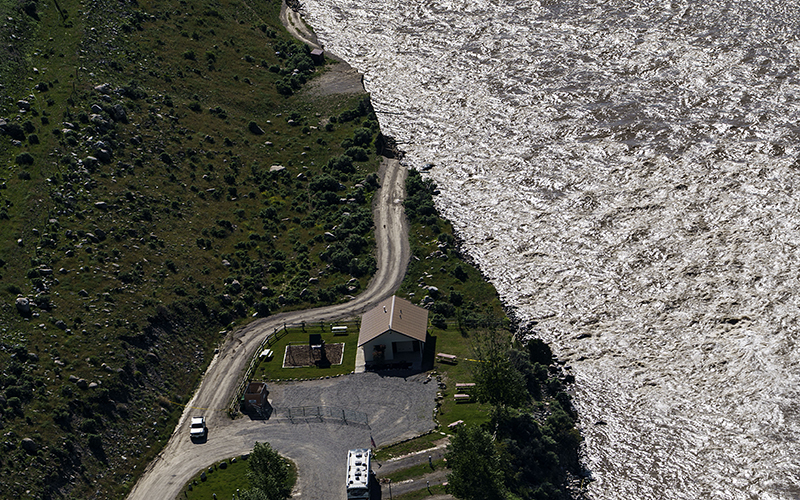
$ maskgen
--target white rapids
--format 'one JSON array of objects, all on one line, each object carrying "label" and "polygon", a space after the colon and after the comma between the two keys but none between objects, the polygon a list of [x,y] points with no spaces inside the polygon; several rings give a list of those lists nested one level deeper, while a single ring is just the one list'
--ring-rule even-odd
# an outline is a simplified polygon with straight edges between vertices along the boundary
[{"label": "white rapids", "polygon": [[800,499],[800,352],[797,348],[800,276],[800,6],[783,0],[540,0],[305,0],[302,13],[325,46],[363,73],[384,133],[396,137],[409,166],[436,165],[429,173],[442,190],[436,205],[454,224],[465,245],[506,302],[573,367],[584,443],[584,464],[594,478],[588,493],[594,499]]}]

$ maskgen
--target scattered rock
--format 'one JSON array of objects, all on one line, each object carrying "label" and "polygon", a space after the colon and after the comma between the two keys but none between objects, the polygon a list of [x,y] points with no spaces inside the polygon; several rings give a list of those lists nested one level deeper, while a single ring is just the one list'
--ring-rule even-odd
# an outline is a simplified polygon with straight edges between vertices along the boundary
[{"label": "scattered rock", "polygon": [[102,84],[101,84],[94,87],[94,90],[102,94],[109,94],[112,92],[112,88],[110,84],[106,83]]},{"label": "scattered rock", "polygon": [[26,111],[30,110],[31,106],[29,102],[26,100],[20,100],[17,102],[18,108],[22,111]]},{"label": "scattered rock", "polygon": [[88,292],[84,289],[81,289],[78,293],[79,296],[83,297],[87,297],[89,296]]},{"label": "scattered rock", "polygon": [[88,388],[88,382],[84,379],[80,378],[75,382],[77,386],[81,389],[85,389],[84,390]]},{"label": "scattered rock", "polygon": [[237,280],[233,280],[230,284],[230,286],[231,290],[235,293],[239,293],[241,291],[242,287],[239,281]]},{"label": "scattered rock", "polygon": [[285,170],[285,167],[280,165],[272,165],[270,168],[270,172],[279,172]]},{"label": "scattered rock", "polygon": [[98,115],[103,111],[102,107],[97,104],[93,104],[90,109],[91,113]]},{"label": "scattered rock", "polygon": [[79,379],[75,375],[71,375],[68,377],[68,381],[73,382],[71,383],[76,383]]},{"label": "scattered rock", "polygon": [[107,210],[108,206],[106,202],[102,201],[98,201],[93,205],[97,208],[101,210]]},{"label": "scattered rock", "polygon": [[263,129],[260,128],[256,122],[252,121],[250,121],[248,126],[248,130],[252,133],[256,135],[263,135],[264,133]]},{"label": "scattered rock", "polygon": [[30,300],[24,297],[18,297],[15,302],[17,310],[24,316],[30,315],[31,311],[31,307]]},{"label": "scattered rock", "polygon": [[128,123],[128,119],[126,110],[122,104],[118,104],[113,107],[112,113],[113,119],[118,122],[124,123]]},{"label": "scattered rock", "polygon": [[329,232],[325,232],[323,236],[323,237],[325,240],[326,241],[334,241],[337,239],[335,235],[333,233]]},{"label": "scattered rock", "polygon": [[21,444],[22,449],[29,453],[35,453],[37,449],[37,446],[34,440],[30,438],[26,438],[22,439]]},{"label": "scattered rock", "polygon": [[88,388],[90,389],[94,389],[98,387],[100,385],[96,382],[92,382],[88,384]]}]

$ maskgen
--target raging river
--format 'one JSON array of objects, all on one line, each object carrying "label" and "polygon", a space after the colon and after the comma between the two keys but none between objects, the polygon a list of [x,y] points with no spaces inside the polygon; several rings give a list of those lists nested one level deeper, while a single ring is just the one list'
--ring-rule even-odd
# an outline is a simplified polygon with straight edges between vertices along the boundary
[{"label": "raging river", "polygon": [[435,165],[427,174],[439,185],[438,209],[454,223],[466,249],[497,288],[503,300],[570,365],[576,378],[575,399],[584,438],[583,463],[593,478],[588,495],[595,499],[800,499],[800,325],[800,160],[800,3],[786,0],[541,0],[304,0],[302,14],[326,47],[362,72],[385,134],[396,137],[409,166]]}]

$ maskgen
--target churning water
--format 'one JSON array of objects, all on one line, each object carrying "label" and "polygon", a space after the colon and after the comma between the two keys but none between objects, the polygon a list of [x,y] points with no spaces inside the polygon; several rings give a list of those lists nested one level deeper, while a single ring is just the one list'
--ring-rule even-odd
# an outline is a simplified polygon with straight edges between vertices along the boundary
[{"label": "churning water", "polygon": [[574,369],[587,465],[594,478],[589,495],[597,499],[754,499],[800,498],[800,369],[798,310],[800,299],[800,8],[795,0],[540,0],[305,0],[303,14],[329,49],[363,72],[384,132],[397,138],[410,166],[436,165],[429,173],[442,189],[437,202],[502,296]]}]

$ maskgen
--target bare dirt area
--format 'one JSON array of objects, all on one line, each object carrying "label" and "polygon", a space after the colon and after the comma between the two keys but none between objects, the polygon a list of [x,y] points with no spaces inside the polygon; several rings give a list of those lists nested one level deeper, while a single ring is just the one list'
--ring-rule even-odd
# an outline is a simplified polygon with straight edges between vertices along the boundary
[{"label": "bare dirt area", "polygon": [[326,344],[317,348],[313,348],[308,345],[287,345],[283,363],[283,368],[297,367],[341,365],[344,351],[344,343],[336,343],[334,344]]},{"label": "bare dirt area", "polygon": [[[322,73],[310,82],[304,92],[313,97],[320,97],[339,94],[356,94],[365,93],[363,82],[363,76],[336,55],[326,51],[325,56],[338,62],[333,63],[329,61]],[[314,48],[325,49],[314,34],[309,28],[298,13],[284,3],[281,12],[281,20],[289,33],[299,40]]]},{"label": "bare dirt area", "polygon": [[363,85],[363,76],[357,71],[344,62],[331,63],[325,68],[325,72],[310,82],[305,92],[312,96],[324,96],[338,94],[356,94],[365,93]]}]

